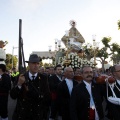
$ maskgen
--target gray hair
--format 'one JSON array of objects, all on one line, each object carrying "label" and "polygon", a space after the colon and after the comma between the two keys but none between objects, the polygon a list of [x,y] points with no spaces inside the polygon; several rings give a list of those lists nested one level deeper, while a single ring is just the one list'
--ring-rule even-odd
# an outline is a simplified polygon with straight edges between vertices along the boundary
[{"label": "gray hair", "polygon": [[83,73],[85,67],[86,68],[93,68],[90,66],[83,66],[81,69],[81,73]]},{"label": "gray hair", "polygon": [[66,67],[65,69],[64,67],[64,72],[65,72],[70,68],[72,67]]},{"label": "gray hair", "polygon": [[116,67],[119,66],[120,66],[120,64],[115,64],[115,65],[111,67],[111,71],[112,75],[116,70]]}]

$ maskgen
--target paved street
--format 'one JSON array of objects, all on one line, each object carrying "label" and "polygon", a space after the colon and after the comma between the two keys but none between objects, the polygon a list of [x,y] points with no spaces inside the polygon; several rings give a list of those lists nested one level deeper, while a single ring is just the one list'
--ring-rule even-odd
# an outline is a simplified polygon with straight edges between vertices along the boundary
[{"label": "paved street", "polygon": [[[8,116],[9,120],[12,120],[12,115],[15,108],[16,102],[16,100],[14,100],[9,97],[9,98],[8,102],[9,100],[8,105]],[[105,110],[106,103],[104,101],[103,105]],[[106,119],[104,120],[109,120],[107,119]]]},{"label": "paved street", "polygon": [[12,120],[12,115],[16,104],[16,100],[12,100],[9,96],[8,105],[8,116],[9,120]]}]

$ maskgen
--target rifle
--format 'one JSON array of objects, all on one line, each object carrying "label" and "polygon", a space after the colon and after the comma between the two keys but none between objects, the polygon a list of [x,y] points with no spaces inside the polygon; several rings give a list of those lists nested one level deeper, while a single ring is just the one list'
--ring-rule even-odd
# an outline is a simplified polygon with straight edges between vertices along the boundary
[{"label": "rifle", "polygon": [[22,32],[22,21],[23,20],[19,19],[19,46],[18,59],[18,69],[20,73],[25,73],[26,69],[25,61],[24,54],[23,45]]}]

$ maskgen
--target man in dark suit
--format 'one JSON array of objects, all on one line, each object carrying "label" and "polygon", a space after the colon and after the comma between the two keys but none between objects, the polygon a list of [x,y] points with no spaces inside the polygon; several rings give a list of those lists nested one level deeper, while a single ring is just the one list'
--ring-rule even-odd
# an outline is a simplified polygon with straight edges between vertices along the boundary
[{"label": "man in dark suit", "polygon": [[29,71],[24,74],[22,74],[19,76],[17,84],[12,89],[10,93],[10,94],[13,99],[17,99],[16,109],[15,110],[13,115],[13,119],[11,120],[46,120],[47,114],[46,108],[48,108],[50,100],[50,94],[47,79],[47,77],[43,75],[38,72],[39,70],[39,63],[40,59],[39,58],[36,54],[31,54],[29,58],[29,61],[25,61],[27,62],[29,67]]},{"label": "man in dark suit", "polygon": [[4,72],[6,72],[6,65],[2,64],[0,64],[0,114],[1,120],[8,120],[8,99],[9,91],[11,87],[11,83],[10,76]]},{"label": "man in dark suit", "polygon": [[83,81],[73,89],[72,96],[71,94],[70,110],[71,120],[102,120],[104,118],[102,105],[103,99],[103,93],[105,92],[104,89],[102,89],[101,85],[96,84],[92,81],[93,79],[93,72],[92,68],[88,66],[84,66],[81,70],[83,79]]},{"label": "man in dark suit", "polygon": [[[120,65],[118,64],[117,64],[112,67],[111,68],[112,75],[113,75],[116,80],[115,84],[116,84],[113,89],[114,93],[115,91],[116,98],[117,96],[120,100]],[[112,119],[116,120],[120,120],[120,105],[116,105],[110,102],[108,102],[108,107],[107,105],[108,109],[108,113],[109,113],[108,117],[112,120]],[[113,96],[113,93],[112,95],[110,88],[108,94],[109,92],[109,96]]]},{"label": "man in dark suit", "polygon": [[65,67],[64,74],[65,78],[58,86],[57,94],[58,93],[57,99],[58,109],[61,115],[62,119],[63,120],[70,120],[70,107],[69,109],[70,103],[70,99],[72,90],[78,83],[77,81],[73,80],[74,74],[74,72],[72,68],[71,67],[67,67],[66,69]]},{"label": "man in dark suit", "polygon": [[52,66],[50,67],[49,68],[49,75],[51,76],[55,74],[54,67]]},{"label": "man in dark suit", "polygon": [[55,119],[57,116],[57,110],[56,106],[57,108],[56,104],[57,92],[58,85],[62,80],[62,69],[61,65],[58,65],[54,68],[55,74],[49,77],[49,86],[51,94],[51,107],[50,112],[51,110],[50,114],[51,112],[50,117],[51,119]]},{"label": "man in dark suit", "polygon": [[62,80],[62,69],[61,65],[57,65],[54,69],[55,70],[55,74],[49,77],[49,86],[51,94],[51,112],[50,117],[51,119],[55,119],[57,116],[57,106],[56,102],[57,96],[57,91],[58,85]]}]

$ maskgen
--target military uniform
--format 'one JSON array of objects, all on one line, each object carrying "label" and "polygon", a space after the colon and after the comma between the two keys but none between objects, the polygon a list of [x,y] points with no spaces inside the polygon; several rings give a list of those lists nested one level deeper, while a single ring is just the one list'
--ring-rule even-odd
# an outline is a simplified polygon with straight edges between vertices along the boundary
[{"label": "military uniform", "polygon": [[47,113],[48,112],[46,108],[48,108],[50,100],[50,94],[48,86],[47,77],[41,74],[37,74],[37,76],[34,81],[33,79],[32,82],[29,77],[28,72],[24,74],[26,80],[24,84],[23,84],[21,88],[18,87],[20,86],[16,86],[11,90],[10,94],[13,99],[17,99],[16,109],[15,110],[13,115],[13,119],[11,120],[45,120],[46,118],[45,113]]},{"label": "military uniform", "polygon": [[13,72],[11,75],[11,81],[13,82],[13,86],[14,85],[16,81],[18,76],[19,76],[19,72]]}]

